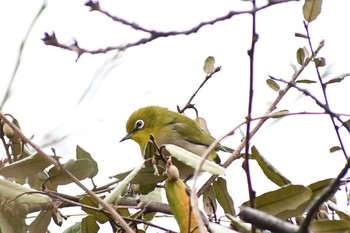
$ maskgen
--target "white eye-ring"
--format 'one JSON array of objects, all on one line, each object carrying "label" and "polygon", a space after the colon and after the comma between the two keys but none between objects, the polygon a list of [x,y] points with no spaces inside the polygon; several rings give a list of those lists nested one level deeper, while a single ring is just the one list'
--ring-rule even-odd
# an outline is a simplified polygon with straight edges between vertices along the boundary
[{"label": "white eye-ring", "polygon": [[135,129],[139,129],[143,128],[144,124],[144,121],[140,119],[136,121],[135,124]]}]

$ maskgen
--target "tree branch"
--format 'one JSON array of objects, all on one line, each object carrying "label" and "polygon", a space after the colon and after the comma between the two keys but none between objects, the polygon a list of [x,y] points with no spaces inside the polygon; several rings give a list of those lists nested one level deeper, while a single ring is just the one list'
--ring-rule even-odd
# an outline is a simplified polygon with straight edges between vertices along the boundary
[{"label": "tree branch", "polygon": [[[315,61],[314,63],[315,67],[315,68],[319,82],[321,86],[322,91],[324,100],[325,102],[325,107],[330,110],[328,98],[326,92],[326,90],[327,84],[324,83],[320,74],[319,68]],[[346,160],[347,160],[348,156],[347,155],[338,129],[339,129],[335,123],[334,117],[330,115],[329,115],[336,133],[337,137],[342,149],[344,155]],[[307,34],[307,38],[311,52],[312,53],[314,53],[309,31],[308,24],[305,20],[304,22],[304,26]]]},{"label": "tree branch", "polygon": [[268,214],[262,211],[248,207],[241,207],[241,212],[240,210],[239,217],[244,221],[250,223],[260,229],[268,230],[275,233],[295,233],[298,231],[299,227]]},{"label": "tree branch", "polygon": [[[250,140],[253,137],[266,121],[269,117],[271,113],[275,110],[278,104],[290,89],[292,87],[292,83],[294,83],[300,75],[309,64],[312,59],[317,55],[324,45],[324,41],[321,41],[313,54],[306,58],[304,62],[301,66],[293,75],[290,80],[290,81],[284,89],[280,90],[278,95],[259,122],[257,124],[252,130],[249,135]],[[234,153],[227,159],[223,165],[226,169],[233,161],[241,157],[241,151],[245,148],[246,142],[246,138],[244,138],[240,144],[236,149]],[[213,142],[207,150],[206,153],[208,153],[216,147],[218,143],[228,136],[232,135],[235,129],[230,131]],[[204,191],[217,177],[216,175],[212,175],[203,185],[197,193],[197,197],[198,196],[202,195]]]},{"label": "tree branch", "polygon": [[105,15],[115,21],[139,31],[145,32],[149,34],[149,36],[140,39],[133,42],[130,42],[124,45],[115,46],[111,46],[104,48],[97,49],[93,50],[80,47],[76,39],[71,45],[66,45],[58,41],[56,36],[54,32],[50,34],[46,32],[44,35],[43,42],[47,45],[55,46],[56,47],[67,50],[72,51],[77,53],[77,61],[83,53],[94,54],[106,53],[115,50],[120,51],[124,51],[129,48],[137,46],[148,43],[156,39],[163,37],[175,36],[180,35],[188,35],[196,33],[204,26],[216,24],[216,23],[230,19],[234,16],[244,14],[253,14],[268,7],[272,6],[277,4],[291,2],[300,0],[290,0],[270,1],[265,5],[261,7],[250,10],[242,11],[230,11],[225,15],[208,21],[202,22],[195,26],[189,29],[181,31],[168,31],[164,32],[155,30],[151,30],[138,25],[116,16],[113,16],[105,10],[100,7],[99,4],[94,2],[90,0],[85,5],[90,7],[90,11],[97,11]]},{"label": "tree branch", "polygon": [[58,162],[53,158],[49,156],[37,145],[25,136],[20,129],[15,126],[10,120],[8,120],[6,116],[0,111],[0,118],[13,129],[13,130],[20,138],[23,142],[28,144],[29,145],[35,150],[44,158],[52,164],[59,168],[75,183],[83,190],[88,194],[94,198],[99,204],[110,213],[116,223],[120,225],[125,231],[129,233],[133,233],[133,231],[130,227],[123,219],[111,206],[106,203],[93,192],[86,187],[71,173],[66,169],[60,166]]},{"label": "tree branch", "polygon": [[[318,210],[319,206],[331,197],[338,189],[341,183],[341,179],[347,174],[348,169],[350,166],[350,157],[348,157],[346,164],[337,177],[323,192],[313,199],[309,205],[307,214],[300,228],[299,232],[301,233],[306,232],[312,220],[314,215]],[[321,102],[314,96],[308,91],[299,87],[293,82],[289,82],[288,85],[296,89],[301,92],[305,95],[311,98],[315,101],[317,105],[324,109],[325,112],[333,118],[336,118],[346,128],[349,133],[350,131],[350,126],[344,123],[338,114],[331,111],[327,105]],[[274,79],[286,83],[288,82],[278,79]]]},{"label": "tree branch", "polygon": [[[254,11],[252,14],[252,24],[251,47],[248,51],[248,54],[250,63],[250,67],[249,74],[250,74],[249,81],[249,87],[248,94],[249,92],[248,107],[246,121],[246,129],[245,152],[245,160],[243,166],[246,175],[249,197],[250,207],[253,208],[255,207],[255,192],[253,188],[252,183],[250,172],[249,162],[250,136],[251,121],[252,115],[252,110],[254,95],[254,64],[255,46],[258,40],[258,35],[256,31],[256,15]],[[252,0],[253,8],[256,8],[256,1]],[[252,228],[252,233],[256,233],[254,225]]]}]

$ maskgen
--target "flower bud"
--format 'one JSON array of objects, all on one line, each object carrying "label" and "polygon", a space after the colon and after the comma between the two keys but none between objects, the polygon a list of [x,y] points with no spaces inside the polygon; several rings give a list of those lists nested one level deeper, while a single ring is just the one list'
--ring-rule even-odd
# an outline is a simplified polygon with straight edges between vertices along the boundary
[{"label": "flower bud", "polygon": [[174,182],[179,179],[179,172],[176,166],[172,165],[170,165],[169,167],[168,165],[167,171],[167,175],[170,181]]}]

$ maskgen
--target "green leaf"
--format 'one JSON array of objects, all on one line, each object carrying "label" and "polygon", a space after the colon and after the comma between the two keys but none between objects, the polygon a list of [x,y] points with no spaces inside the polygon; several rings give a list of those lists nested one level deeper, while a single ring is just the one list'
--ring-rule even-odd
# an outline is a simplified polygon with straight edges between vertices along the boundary
[{"label": "green leaf", "polygon": [[327,84],[338,83],[344,80],[344,78],[350,75],[350,73],[344,73],[346,74],[342,74],[335,77],[331,79],[324,84]]},{"label": "green leaf", "polygon": [[308,188],[310,188],[312,192],[312,196],[311,197],[312,199],[322,192],[324,191],[324,189],[328,187],[335,179],[333,178],[328,178],[330,179],[326,179],[315,182],[309,185],[308,184]]},{"label": "green leaf", "polygon": [[150,184],[146,185],[144,184],[140,184],[139,187],[139,192],[144,195],[148,195],[146,194],[153,192],[155,190],[156,186],[156,184]]},{"label": "green leaf", "polygon": [[310,230],[313,232],[320,233],[340,233],[349,232],[350,228],[350,224],[347,222],[343,220],[321,220],[317,221],[313,221],[310,226]]},{"label": "green leaf", "polygon": [[132,215],[131,214],[128,208],[118,208],[117,211],[120,215],[124,217],[128,217]]},{"label": "green leaf", "polygon": [[29,232],[42,233],[46,233],[49,225],[51,221],[52,213],[53,212],[49,209],[50,210],[42,210],[39,214],[30,225],[29,228]]},{"label": "green leaf", "polygon": [[[153,202],[163,203],[162,202],[162,193],[163,189],[159,188],[157,188],[150,192],[146,195],[140,195],[140,199],[139,200],[146,203]],[[151,221],[155,215],[157,213],[153,212],[151,213],[149,213],[143,216],[147,221]],[[140,211],[143,212],[143,210]]]},{"label": "green leaf", "polygon": [[49,180],[47,180],[49,177],[47,173],[48,172],[43,171],[33,175],[27,177],[27,183],[31,188],[39,190],[41,189],[44,182],[45,182],[45,186],[50,190],[53,191],[57,191],[57,186],[52,184]]},{"label": "green leaf", "polygon": [[226,181],[226,180],[221,177],[219,177],[215,182],[214,180],[213,186],[215,194],[216,197],[220,205],[224,210],[225,214],[236,215],[234,207],[234,203],[232,198],[230,194],[228,192]]},{"label": "green leaf", "polygon": [[321,12],[322,0],[305,0],[305,2],[303,6],[303,12],[304,18],[307,22],[311,22],[317,18],[317,17],[320,13]]},{"label": "green leaf", "polygon": [[267,177],[268,178],[277,185],[280,186],[286,185],[291,183],[292,182],[285,177],[271,164],[262,156],[256,148],[254,145],[251,150],[252,151],[252,155],[251,157],[257,161],[260,167],[264,173]]},{"label": "green leaf", "polygon": [[[165,149],[170,153],[172,157],[176,157],[175,158],[183,163],[196,169],[199,167],[202,162],[203,159],[199,156],[184,149],[174,145],[170,144],[165,144]],[[212,161],[206,160],[205,160],[201,168],[201,171],[205,171],[216,175],[221,175],[225,174],[225,168],[219,165]]]},{"label": "green leaf", "polygon": [[266,79],[266,82],[269,87],[273,90],[277,92],[280,90],[280,86],[275,81],[271,79]]},{"label": "green leaf", "polygon": [[307,79],[302,79],[295,81],[298,83],[309,84],[318,83],[316,81]]},{"label": "green leaf", "polygon": [[0,227],[1,225],[0,232],[3,233],[1,232],[8,233],[15,233],[15,229],[14,228],[11,224],[8,218],[6,218],[6,217],[2,211],[0,211]]},{"label": "green leaf", "polygon": [[203,195],[202,202],[203,200],[203,207],[205,212],[210,219],[216,212],[217,208],[217,206],[216,197],[213,189],[213,185],[212,187],[211,185],[207,187],[204,192]]},{"label": "green leaf", "polygon": [[[300,185],[287,185],[275,191],[268,192],[256,197],[255,201],[255,205],[256,209],[260,210],[284,220],[288,218],[296,216],[301,214],[305,211],[298,208],[298,207],[309,201],[311,197],[311,189]],[[244,206],[248,206],[250,201],[246,201],[248,202],[243,203]]]},{"label": "green leaf", "polygon": [[92,178],[97,175],[98,171],[98,165],[96,161],[94,160],[90,154],[78,145],[77,144],[76,151],[76,156],[77,160],[82,159],[86,159],[90,160],[93,168],[93,170],[89,177],[90,178]]},{"label": "green leaf", "polygon": [[302,211],[308,210],[307,209],[312,200],[319,194],[324,191],[324,189],[328,187],[334,180],[333,178],[328,178],[330,179],[326,179],[315,182],[307,186],[311,191],[311,196],[309,200],[310,201],[305,202],[303,205],[299,206],[299,210]]},{"label": "green leaf", "polygon": [[324,67],[326,65],[326,61],[325,58],[321,57],[319,58],[315,58],[314,60],[316,67]]},{"label": "green leaf", "polygon": [[161,190],[162,190],[164,189],[156,188],[155,190],[150,193],[149,193],[146,195],[140,195],[139,200],[145,202],[157,202],[161,203],[162,201],[162,194]]},{"label": "green leaf", "polygon": [[[104,213],[100,211],[95,210],[83,207],[82,206],[82,210],[87,213],[95,217],[95,218],[98,222],[103,224],[109,220],[109,217]],[[89,206],[98,208],[98,203],[95,199],[90,196],[84,196],[78,201],[82,204]]]},{"label": "green leaf", "polygon": [[[140,199],[138,199],[142,202],[146,202],[145,203],[153,201],[154,202],[162,203],[162,193],[163,189],[157,188],[152,191],[148,193],[146,194],[148,195],[140,195]],[[157,212],[150,212],[152,213],[148,213],[142,217],[146,220],[149,221],[150,221],[155,217],[156,213]],[[140,210],[140,213],[142,214],[143,210]]]},{"label": "green leaf", "polygon": [[98,232],[100,227],[98,225],[96,222],[95,218],[91,215],[89,215],[82,219],[81,226],[82,227],[81,230],[82,233],[96,233]]},{"label": "green leaf", "polygon": [[[9,145],[11,153],[12,156],[17,158],[20,155],[25,157],[29,155],[26,147],[22,147],[23,144],[19,138],[19,136],[18,135],[14,133],[13,129],[8,125],[4,123],[5,124],[1,124],[2,128],[3,127],[1,131],[3,131],[4,135],[9,139],[10,139],[11,143]],[[11,115],[9,114],[7,114],[5,115],[11,118],[12,118],[12,123],[19,129],[21,129],[19,124],[18,120]],[[4,122],[2,121],[0,121],[2,123]],[[25,150],[22,149],[24,148]]]},{"label": "green leaf", "polygon": [[38,154],[37,154],[30,156],[18,161],[0,169],[0,175],[4,176],[5,177],[20,178],[24,178],[28,176],[33,175],[42,171],[51,164],[51,163]]},{"label": "green leaf", "polygon": [[306,55],[305,54],[305,50],[303,48],[299,48],[297,51],[297,61],[300,65],[304,65],[303,64],[305,60]]},{"label": "green leaf", "polygon": [[208,56],[205,61],[204,64],[203,71],[208,74],[212,73],[214,71],[215,67],[215,58],[212,56]]},{"label": "green leaf", "polygon": [[[143,167],[135,176],[130,182],[130,183],[135,184],[140,184],[144,185],[157,184],[163,181],[167,178],[166,175],[163,175],[164,170],[162,167],[158,166],[157,167],[157,168],[160,174],[159,176],[154,174],[154,168],[152,167]],[[113,177],[119,180],[122,180],[134,170],[131,170],[126,172],[120,173],[114,176]]]},{"label": "green leaf", "polygon": [[63,233],[82,233],[82,229],[81,222],[76,222],[76,223],[69,227],[65,230],[64,229]]},{"label": "green leaf", "polygon": [[[93,167],[91,161],[87,159],[81,159],[77,160],[69,160],[67,163],[63,164],[64,169],[65,168],[74,175],[77,179],[82,180],[89,177],[93,171]],[[65,185],[73,182],[72,181],[63,171],[56,167],[51,168],[48,173],[50,175],[49,179],[53,185]]]},{"label": "green leaf", "polygon": [[331,153],[341,150],[341,147],[339,146],[334,146],[329,149],[330,153]]},{"label": "green leaf", "polygon": [[[25,186],[2,179],[0,179],[0,196],[11,200],[15,198],[17,202],[21,203],[32,204],[43,204],[50,203],[51,199],[47,196],[42,194],[37,193],[33,193],[33,192],[37,192],[39,191],[29,188],[25,187]],[[26,193],[30,193],[31,194],[26,194]],[[26,195],[21,195],[24,194]]]}]

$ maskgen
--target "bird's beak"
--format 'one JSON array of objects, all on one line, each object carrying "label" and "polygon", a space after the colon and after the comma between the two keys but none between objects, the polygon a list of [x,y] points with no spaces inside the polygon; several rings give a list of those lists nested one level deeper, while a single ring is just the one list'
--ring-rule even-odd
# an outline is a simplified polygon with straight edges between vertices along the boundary
[{"label": "bird's beak", "polygon": [[123,137],[123,138],[119,141],[122,142],[129,139],[134,135],[136,131],[133,131],[129,133]]}]

